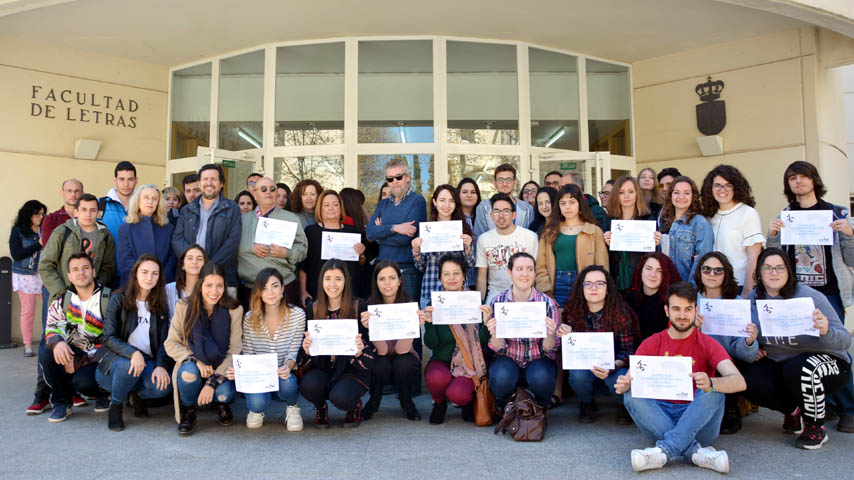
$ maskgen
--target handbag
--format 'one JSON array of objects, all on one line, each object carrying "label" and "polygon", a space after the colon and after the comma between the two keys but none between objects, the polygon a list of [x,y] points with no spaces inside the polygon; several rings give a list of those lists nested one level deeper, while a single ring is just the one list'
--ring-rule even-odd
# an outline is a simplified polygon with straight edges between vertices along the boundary
[{"label": "handbag", "polygon": [[[496,411],[495,399],[489,387],[488,380],[479,378],[475,375],[470,377],[475,386],[474,413],[476,426],[489,426],[493,423]],[[457,335],[456,331],[452,328],[450,328],[468,369],[472,371],[476,371],[469,353],[464,343]]]},{"label": "handbag", "polygon": [[531,394],[522,388],[518,389],[505,406],[503,417],[494,430],[495,435],[499,432],[511,434],[514,441],[525,442],[542,441],[547,425],[546,410],[535,401]]}]

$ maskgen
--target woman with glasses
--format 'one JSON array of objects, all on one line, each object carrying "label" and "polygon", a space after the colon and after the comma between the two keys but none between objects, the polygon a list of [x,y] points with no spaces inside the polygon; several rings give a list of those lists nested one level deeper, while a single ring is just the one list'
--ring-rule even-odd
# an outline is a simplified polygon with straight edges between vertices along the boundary
[{"label": "woman with glasses", "polygon": [[597,192],[600,200],[600,204],[604,207],[607,206],[610,196],[612,190],[614,185],[614,180],[608,180],[603,186],[601,191]]},{"label": "woman with glasses", "polygon": [[680,176],[673,181],[667,193],[668,200],[663,208],[659,217],[659,225],[662,233],[667,233],[669,238],[669,245],[664,253],[672,259],[682,279],[691,282],[698,263],[698,258],[708,252],[713,250],[714,240],[711,226],[702,213],[699,193],[693,180],[685,176]]},{"label": "woman with glasses", "polygon": [[546,224],[548,219],[551,215],[553,206],[557,203],[558,190],[551,187],[541,187],[538,191],[536,197],[536,204],[534,210],[534,219],[528,228],[539,236],[542,232]]},{"label": "woman with glasses", "polygon": [[632,423],[629,413],[622,405],[622,397],[615,394],[614,387],[617,378],[626,373],[629,362],[629,356],[635,353],[635,345],[639,343],[639,326],[637,317],[618,292],[612,278],[605,268],[599,265],[591,265],[582,270],[562,315],[562,324],[558,331],[558,336],[562,337],[572,332],[613,332],[615,361],[613,367],[597,366],[590,370],[569,370],[569,383],[580,400],[579,423],[591,423],[595,421],[597,408],[594,399],[594,390],[598,387],[604,386],[608,392],[618,398],[617,422],[622,425],[628,425]]},{"label": "woman with glasses", "polygon": [[649,205],[651,212],[654,217],[657,217],[662,208],[661,200],[662,196],[661,190],[656,178],[656,173],[654,169],[648,167],[641,170],[638,175],[638,183],[645,200]]},{"label": "woman with glasses", "polygon": [[754,209],[755,203],[749,183],[737,168],[727,165],[719,165],[709,172],[704,180],[701,191],[703,213],[709,220],[714,234],[714,250],[722,252],[732,264],[736,281],[741,291],[749,292],[753,289],[754,275],[757,260],[765,240],[758,212]]},{"label": "woman with glasses", "polygon": [[531,205],[536,212],[536,196],[539,189],[539,185],[535,181],[531,180],[522,185],[521,191],[521,199]]},{"label": "woman with glasses", "polygon": [[646,338],[667,328],[670,323],[664,309],[666,302],[666,294],[671,284],[682,280],[672,261],[666,256],[659,252],[651,252],[643,256],[634,274],[630,289],[626,295],[626,300],[639,318],[641,341]]},{"label": "woman with glasses", "polygon": [[[752,302],[752,321],[759,326],[759,351],[755,361],[743,371],[747,386],[744,396],[754,403],[785,414],[783,429],[785,433],[800,434],[795,443],[797,447],[812,450],[820,448],[829,439],[824,425],[826,414],[826,398],[844,387],[850,375],[851,356],[848,352],[852,338],[842,324],[834,309],[823,294],[797,281],[796,274],[787,255],[780,248],[767,248],[759,256],[754,290],[747,295]],[[769,299],[788,299],[809,297],[815,306],[812,316],[814,332],[790,337],[770,337],[762,335],[762,326],[759,321],[757,301]]]},{"label": "woman with glasses", "polygon": [[[699,259],[699,269],[695,272],[694,281],[698,287],[698,307],[702,299],[723,299],[728,300],[739,299],[739,287],[733,274],[733,268],[726,256],[720,252],[715,251],[706,253]],[[755,359],[760,345],[756,340],[758,335],[758,328],[753,323],[749,323],[746,328],[748,336],[744,337],[713,335],[709,335],[719,342],[733,359],[737,367],[741,370]],[[741,429],[742,421],[741,411],[738,405],[738,394],[727,394],[724,415],[722,419],[720,434],[735,434]],[[702,311],[697,318],[698,326],[702,326]]]}]

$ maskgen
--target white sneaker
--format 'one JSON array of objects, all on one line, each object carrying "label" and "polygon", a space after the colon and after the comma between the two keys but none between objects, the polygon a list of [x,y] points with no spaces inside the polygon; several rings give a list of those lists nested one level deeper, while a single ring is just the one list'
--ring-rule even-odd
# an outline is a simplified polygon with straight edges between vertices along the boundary
[{"label": "white sneaker", "polygon": [[651,447],[644,449],[636,449],[632,450],[631,455],[632,467],[637,473],[645,470],[662,468],[667,463],[667,456],[660,447]]},{"label": "white sneaker", "polygon": [[708,446],[710,447],[700,447],[692,456],[692,462],[699,467],[710,469],[722,473],[729,473],[729,465],[728,456],[726,452],[722,450],[718,451],[714,447]]},{"label": "white sneaker", "polygon": [[265,417],[264,413],[255,413],[250,411],[247,415],[246,424],[247,428],[253,429],[255,428],[259,428],[263,426],[264,418]]},{"label": "white sneaker", "polygon": [[288,406],[286,409],[286,416],[285,420],[286,426],[288,431],[293,432],[303,431],[303,421],[301,417],[300,407],[297,405],[292,406]]}]

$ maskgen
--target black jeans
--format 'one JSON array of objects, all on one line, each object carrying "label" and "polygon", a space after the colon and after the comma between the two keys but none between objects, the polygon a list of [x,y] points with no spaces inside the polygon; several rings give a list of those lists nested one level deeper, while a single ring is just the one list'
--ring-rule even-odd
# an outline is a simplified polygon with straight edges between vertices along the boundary
[{"label": "black jeans", "polygon": [[[97,367],[97,363],[91,363],[77,370],[72,374],[67,373],[64,366],[55,362],[51,348],[44,348],[39,355],[39,359],[45,380],[52,390],[51,400],[54,405],[71,405],[73,395],[77,392],[92,397],[103,397],[107,395],[96,382],[95,374]],[[85,354],[73,348],[75,355],[85,355]]]},{"label": "black jeans", "polygon": [[362,384],[352,378],[339,378],[333,382],[328,373],[313,368],[304,375],[300,383],[300,394],[317,408],[322,407],[328,399],[336,408],[345,411],[349,411],[356,408],[362,396],[368,390]]},{"label": "black jeans", "polygon": [[412,400],[412,392],[414,384],[420,380],[421,363],[418,357],[411,353],[400,355],[390,355],[377,356],[375,361],[370,391],[371,395],[365,410],[377,411],[383,395],[383,387],[391,381],[393,381],[398,390],[400,406],[406,412],[413,410],[415,406]]},{"label": "black jeans", "polygon": [[802,353],[783,362],[777,362],[767,357],[746,367],[742,372],[748,386],[743,395],[753,403],[787,414],[792,413],[796,407],[800,407],[802,416],[806,422],[820,425],[824,424],[826,413],[825,399],[842,388],[848,381],[850,374],[850,365],[842,359],[833,355],[821,353]]}]

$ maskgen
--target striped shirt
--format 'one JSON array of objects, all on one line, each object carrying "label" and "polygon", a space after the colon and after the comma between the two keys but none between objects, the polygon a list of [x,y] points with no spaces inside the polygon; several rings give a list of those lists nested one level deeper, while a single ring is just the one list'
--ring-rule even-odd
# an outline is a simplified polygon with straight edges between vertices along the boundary
[{"label": "striped shirt", "polygon": [[[499,355],[503,355],[515,361],[521,368],[525,368],[531,362],[545,356],[555,361],[557,351],[560,341],[557,337],[557,329],[560,325],[557,305],[552,298],[532,287],[532,293],[527,302],[546,302],[546,314],[555,324],[555,348],[550,351],[543,351],[543,338],[510,338],[504,339],[505,345],[500,349],[495,349],[490,341],[489,346]],[[496,303],[513,302],[512,287],[494,296],[490,303],[490,307],[494,310]]]},{"label": "striped shirt", "polygon": [[260,331],[250,326],[251,310],[245,314],[243,323],[242,354],[248,355],[276,353],[279,367],[284,366],[287,359],[296,362],[298,352],[301,346],[305,330],[306,316],[301,308],[289,305],[289,318],[285,321],[280,322],[277,329],[272,338],[266,324],[262,318]]}]

